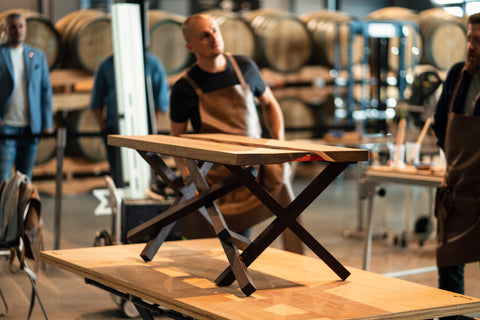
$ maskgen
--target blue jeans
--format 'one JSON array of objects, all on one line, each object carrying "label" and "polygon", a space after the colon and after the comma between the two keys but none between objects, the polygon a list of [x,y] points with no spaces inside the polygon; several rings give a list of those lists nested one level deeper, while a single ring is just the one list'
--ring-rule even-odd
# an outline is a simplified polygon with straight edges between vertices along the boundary
[{"label": "blue jeans", "polygon": [[31,137],[31,132],[29,127],[18,127],[6,125],[2,125],[0,128],[0,136],[5,135],[30,135],[30,137],[22,138],[6,138],[0,137],[0,183],[6,181],[11,175],[13,165],[15,165],[15,169],[26,175],[31,179],[36,156],[39,139]]}]

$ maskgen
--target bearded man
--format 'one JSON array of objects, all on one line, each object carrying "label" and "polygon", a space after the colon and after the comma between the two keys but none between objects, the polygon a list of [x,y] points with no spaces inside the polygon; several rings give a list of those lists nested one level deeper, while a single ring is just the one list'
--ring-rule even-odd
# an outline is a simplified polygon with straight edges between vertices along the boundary
[{"label": "bearded man", "polygon": [[437,265],[439,269],[439,288],[463,294],[464,290],[464,263],[480,261],[480,98],[480,13],[475,13],[468,18],[469,25],[467,35],[467,61],[455,64],[449,71],[435,112],[433,128],[438,139],[437,145],[445,151],[447,166],[443,184],[437,189],[435,210],[438,220],[438,243],[436,251]]},{"label": "bearded man", "polygon": [[39,138],[31,136],[43,133],[53,133],[52,98],[52,91],[50,82],[49,71],[45,54],[40,50],[25,44],[27,30],[26,19],[19,13],[11,13],[5,19],[5,28],[6,42],[0,46],[0,136],[23,136],[19,139],[0,137],[0,182],[6,181],[11,175],[12,167],[26,175],[31,179],[38,146]]}]

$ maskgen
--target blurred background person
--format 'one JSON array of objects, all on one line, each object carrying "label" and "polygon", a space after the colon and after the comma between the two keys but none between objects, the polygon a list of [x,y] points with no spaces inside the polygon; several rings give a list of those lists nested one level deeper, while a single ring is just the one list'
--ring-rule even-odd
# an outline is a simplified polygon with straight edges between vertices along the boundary
[{"label": "blurred background person", "polygon": [[[119,134],[118,113],[116,100],[115,85],[114,56],[112,55],[104,60],[99,66],[95,74],[94,85],[92,89],[90,108],[94,113],[104,138],[111,175],[117,187],[123,187],[123,182],[120,152],[120,148],[107,145],[107,136],[110,134]],[[167,113],[169,102],[168,96],[169,88],[167,75],[164,67],[160,60],[151,54],[147,53],[145,60],[145,76],[151,79],[153,98],[154,98],[155,116],[157,122],[161,114]]]},{"label": "blurred background person", "polygon": [[26,175],[31,179],[38,146],[39,138],[30,136],[34,134],[51,133],[53,129],[52,92],[46,55],[40,50],[25,44],[27,29],[25,18],[19,13],[12,13],[7,16],[5,20],[6,43],[0,46],[0,135],[11,135],[26,136],[21,138],[0,138],[0,178],[2,183],[10,177],[13,165],[15,169]]}]

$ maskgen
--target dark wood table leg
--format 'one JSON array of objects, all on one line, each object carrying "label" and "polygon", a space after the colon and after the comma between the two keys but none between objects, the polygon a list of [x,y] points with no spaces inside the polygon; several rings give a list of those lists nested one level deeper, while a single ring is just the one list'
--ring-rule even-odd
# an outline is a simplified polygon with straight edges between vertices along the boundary
[{"label": "dark wood table leg", "polygon": [[[248,272],[247,268],[240,257],[240,254],[235,244],[231,240],[232,236],[223,216],[217,206],[215,202],[212,201],[204,204],[210,219],[211,223],[215,232],[219,238],[225,253],[229,261],[233,273],[242,291],[245,295],[250,296],[256,289],[255,285]],[[200,172],[198,167],[196,161],[190,159],[186,159],[187,166],[199,193],[203,193],[208,192],[209,188],[204,172]]]},{"label": "dark wood table leg", "polygon": [[134,242],[141,240],[145,236],[153,234],[158,234],[163,227],[182,218],[187,215],[204,206],[204,204],[212,201],[232,191],[241,186],[241,183],[235,177],[231,177],[220,183],[219,183],[214,186],[206,193],[197,195],[175,206],[170,208],[158,215],[128,231],[126,238]]},{"label": "dark wood table leg", "polygon": [[[329,163],[323,171],[291,202],[287,208],[283,208],[271,195],[241,168],[234,166],[226,166],[231,172],[241,179],[244,184],[274,213],[277,217],[241,254],[242,261],[248,266],[288,227],[328,265],[343,281],[350,273],[345,268],[304,229],[298,223],[295,219],[317,198],[319,194],[325,190],[343,170],[347,167],[349,163]],[[215,281],[217,285],[222,286],[230,285],[235,279],[231,269],[228,266]]]},{"label": "dark wood table leg", "polygon": [[[132,229],[127,234],[127,239],[134,241],[140,241],[143,237],[153,234],[158,234],[155,238],[148,242],[141,254],[142,259],[146,261],[151,261],[165,240],[169,233],[169,226],[186,215],[197,210],[202,214],[209,223],[211,223],[209,215],[204,207],[205,203],[211,202],[241,186],[241,184],[237,178],[233,176],[215,185],[200,195],[196,195],[196,188],[194,184],[184,185],[182,180],[169,168],[158,154],[148,152],[138,151],[141,156],[150,164],[155,171],[164,181],[168,185],[176,192],[177,198],[175,202],[170,208],[159,215]],[[223,232],[221,234],[225,242],[230,241],[242,249],[246,248],[251,241],[246,238],[231,231],[227,233]],[[205,162],[196,168],[201,176],[205,176],[213,164]],[[256,171],[251,167],[250,173],[256,176]]]},{"label": "dark wood table leg", "polygon": [[161,230],[155,238],[149,241],[148,242],[142,251],[140,255],[142,259],[146,262],[148,262],[152,260],[159,249],[168,236],[175,225],[175,221],[165,227],[161,229]]}]

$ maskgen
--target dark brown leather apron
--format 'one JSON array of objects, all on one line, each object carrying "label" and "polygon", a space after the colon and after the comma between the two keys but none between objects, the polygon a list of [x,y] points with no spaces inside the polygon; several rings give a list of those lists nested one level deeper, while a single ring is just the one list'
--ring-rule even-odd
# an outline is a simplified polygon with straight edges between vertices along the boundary
[{"label": "dark brown leather apron", "polygon": [[[226,55],[232,64],[240,84],[204,94],[191,78],[184,76],[197,93],[201,121],[200,133],[224,133],[255,137],[261,137],[260,123],[253,95],[233,57]],[[245,230],[272,216],[271,211],[264,206],[247,188],[241,187],[219,199],[216,202],[230,229],[237,232]],[[284,165],[263,165],[258,168],[257,181],[279,201],[284,206],[288,205],[292,200],[293,195],[288,181],[288,177],[284,177]],[[187,216],[182,222],[182,232],[188,238],[214,236],[213,229],[209,228],[202,217],[196,213]],[[207,180],[210,186],[223,180],[232,174],[223,165],[214,165],[207,175]]]},{"label": "dark brown leather apron", "polygon": [[442,267],[464,264],[469,262],[480,261],[480,117],[463,115],[452,112],[452,108],[464,73],[459,79],[450,104],[444,149],[447,163],[445,178],[445,183],[437,189],[436,202],[436,212],[438,220],[438,243],[436,252],[437,258],[437,266]]}]

